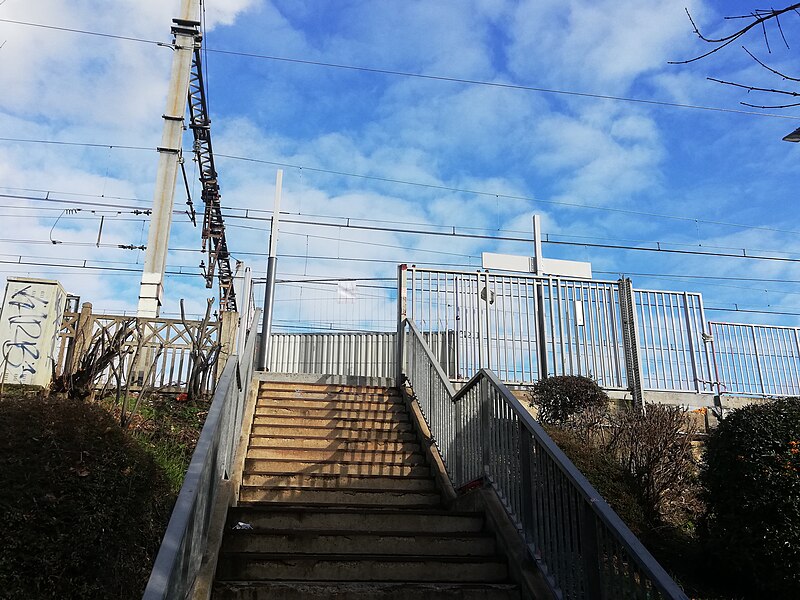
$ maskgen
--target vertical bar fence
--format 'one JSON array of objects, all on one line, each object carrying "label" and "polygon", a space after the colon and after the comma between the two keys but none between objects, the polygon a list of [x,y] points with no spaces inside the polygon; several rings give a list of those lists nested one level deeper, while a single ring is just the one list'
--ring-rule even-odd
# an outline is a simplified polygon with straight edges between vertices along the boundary
[{"label": "vertical bar fence", "polygon": [[709,322],[710,337],[713,341],[713,353],[721,394],[757,396],[800,396],[800,328],[716,322]]},{"label": "vertical bar fence", "polygon": [[487,481],[495,491],[556,596],[565,599],[628,598],[636,600],[686,599],[685,595],[596,491],[491,370],[481,369],[456,393],[439,357],[413,322],[407,319],[404,371],[454,487],[461,488],[479,479]]}]

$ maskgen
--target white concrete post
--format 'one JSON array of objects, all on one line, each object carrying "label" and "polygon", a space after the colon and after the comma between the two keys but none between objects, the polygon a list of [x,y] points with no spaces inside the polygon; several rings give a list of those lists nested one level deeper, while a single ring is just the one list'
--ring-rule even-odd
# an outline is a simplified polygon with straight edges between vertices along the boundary
[{"label": "white concrete post", "polygon": [[142,278],[139,296],[138,317],[154,318],[158,317],[163,297],[163,286],[174,201],[174,194],[181,155],[181,148],[195,40],[197,32],[199,9],[199,0],[182,0],[180,17],[174,20],[173,32],[175,41],[170,83],[165,111],[161,144],[158,149],[159,161]]}]

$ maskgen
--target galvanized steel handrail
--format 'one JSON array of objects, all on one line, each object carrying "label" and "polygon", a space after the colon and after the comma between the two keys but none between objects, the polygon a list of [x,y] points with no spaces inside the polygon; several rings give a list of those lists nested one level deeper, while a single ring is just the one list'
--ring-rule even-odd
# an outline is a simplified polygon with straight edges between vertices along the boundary
[{"label": "galvanized steel handrail", "polygon": [[244,351],[241,357],[233,355],[228,358],[218,384],[203,428],[195,449],[143,596],[143,600],[184,600],[190,594],[206,548],[212,509],[223,482],[230,479],[243,418],[244,404],[253,375],[256,328],[261,311],[257,310],[250,325]]},{"label": "galvanized steel handrail", "polygon": [[409,334],[405,354],[405,374],[412,387],[454,487],[459,488],[484,476],[497,493],[557,597],[575,599],[616,598],[685,600],[686,596],[613,510],[492,371],[483,368],[459,390],[455,390],[413,321],[405,320]]}]

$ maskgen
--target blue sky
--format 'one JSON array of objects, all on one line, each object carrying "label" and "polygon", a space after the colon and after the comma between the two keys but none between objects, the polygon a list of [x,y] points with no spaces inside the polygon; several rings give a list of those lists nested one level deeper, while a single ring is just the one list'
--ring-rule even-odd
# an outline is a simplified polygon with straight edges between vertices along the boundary
[{"label": "blue sky", "polygon": [[[591,261],[599,279],[630,274],[636,287],[701,291],[707,307],[800,314],[800,264],[800,247],[800,214],[796,208],[800,148],[780,139],[800,125],[800,109],[758,111],[740,105],[740,101],[774,103],[777,99],[710,82],[707,76],[772,87],[783,83],[754,63],[737,44],[690,66],[667,64],[708,50],[694,35],[682,3],[641,1],[328,1],[206,0],[206,45],[209,49],[443,77],[725,109],[703,110],[471,84],[209,52],[207,70],[215,152],[264,162],[217,157],[224,207],[271,209],[277,163],[284,164],[284,209],[301,220],[393,227],[467,229],[492,237],[529,236],[532,213],[540,214],[550,239],[578,245],[545,244],[546,256]],[[157,157],[153,151],[0,141],[1,223],[0,260],[28,264],[0,264],[1,274],[54,277],[102,311],[135,309],[142,253],[112,246],[146,242],[146,223],[130,208],[150,206]],[[171,56],[167,48],[0,22],[0,129],[4,138],[152,147],[158,146]],[[298,319],[318,322],[384,320],[392,316],[391,282],[366,280],[394,277],[396,263],[461,264],[474,271],[482,251],[529,253],[528,244],[288,223],[281,228],[279,280],[360,278],[356,304],[338,302],[337,285],[284,283],[279,325]],[[8,0],[0,6],[0,18],[169,42],[169,21],[178,11],[178,1]],[[182,297],[196,313],[217,290],[206,290],[198,274],[200,234],[183,216],[174,217],[169,268],[187,273],[168,277],[164,312],[174,313]],[[232,255],[264,273],[267,220],[230,218],[227,236]],[[759,34],[742,40],[752,53],[794,76],[800,17],[781,21],[791,49],[785,49],[775,28],[769,28],[770,54]],[[701,29],[715,35],[737,24],[721,18],[754,9],[750,2],[695,2],[687,3]],[[798,325],[798,316],[715,310],[707,314],[714,320]],[[591,247],[587,244],[762,255],[773,261]],[[179,184],[175,208],[182,208],[186,195]],[[95,246],[101,216],[105,216],[100,248]],[[92,270],[68,268],[85,262]]]}]

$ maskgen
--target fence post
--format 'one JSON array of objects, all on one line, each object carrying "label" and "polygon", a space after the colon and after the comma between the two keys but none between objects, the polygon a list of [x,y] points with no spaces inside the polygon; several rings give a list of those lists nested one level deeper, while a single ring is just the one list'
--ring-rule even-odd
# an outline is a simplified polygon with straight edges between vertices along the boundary
[{"label": "fence post", "polygon": [[694,380],[694,387],[696,392],[700,394],[700,375],[698,372],[698,367],[695,352],[695,341],[694,337],[695,333],[692,325],[692,321],[689,306],[689,296],[687,292],[683,292],[684,316],[685,316],[686,324],[687,337]]},{"label": "fence post", "polygon": [[92,305],[89,301],[82,304],[78,319],[75,328],[75,337],[66,362],[63,373],[65,375],[71,375],[79,366],[81,359],[88,349],[92,339],[94,320],[92,313]]},{"label": "fence post", "polygon": [[757,371],[759,382],[760,387],[762,395],[766,395],[766,391],[764,381],[758,344],[754,326],[750,325],[749,328],[751,332],[753,341],[753,350]]},{"label": "fence post", "polygon": [[484,286],[482,295],[485,302],[485,332],[486,346],[485,363],[480,363],[479,368],[492,369],[491,336],[491,327],[490,306],[494,301],[492,297],[492,292],[489,288],[489,272],[484,273]]},{"label": "fence post", "polygon": [[539,362],[539,379],[544,379],[548,377],[547,345],[546,340],[546,323],[545,312],[544,289],[544,280],[537,280],[535,284],[536,292],[536,314],[537,336],[537,350]]},{"label": "fence post", "polygon": [[405,335],[405,322],[407,318],[407,264],[400,264],[398,267],[397,292],[397,324],[395,344],[395,386],[399,388],[403,383]]},{"label": "fence post", "polygon": [[[228,358],[230,356],[236,352],[236,344],[237,328],[239,316],[238,312],[228,311],[224,311],[220,313],[220,325],[219,336],[220,352],[218,358],[218,363],[224,367],[221,369],[217,368],[216,381],[218,381],[221,376]],[[243,322],[240,326],[244,329],[247,326]]]},{"label": "fence post", "polygon": [[622,278],[618,282],[623,334],[623,344],[629,387],[631,391],[634,406],[639,408],[643,406],[642,370],[638,339],[638,327],[634,291],[630,279]]}]

